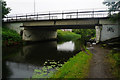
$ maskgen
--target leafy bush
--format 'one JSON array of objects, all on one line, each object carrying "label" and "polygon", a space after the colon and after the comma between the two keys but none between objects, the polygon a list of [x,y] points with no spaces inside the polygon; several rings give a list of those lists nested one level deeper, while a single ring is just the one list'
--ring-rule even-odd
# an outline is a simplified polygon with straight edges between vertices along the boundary
[{"label": "leafy bush", "polygon": [[80,34],[82,38],[89,39],[93,37],[95,37],[95,32],[96,34],[95,29],[73,29],[72,31],[76,33],[76,34]]},{"label": "leafy bush", "polygon": [[17,32],[4,27],[2,29],[2,39],[3,45],[15,45],[19,44],[22,40],[21,37]]}]

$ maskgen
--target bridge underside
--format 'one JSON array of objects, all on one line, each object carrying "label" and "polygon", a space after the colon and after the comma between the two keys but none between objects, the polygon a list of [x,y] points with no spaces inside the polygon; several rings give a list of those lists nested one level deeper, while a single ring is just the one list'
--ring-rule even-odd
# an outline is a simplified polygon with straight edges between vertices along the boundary
[{"label": "bridge underside", "polygon": [[23,29],[94,29],[96,28],[94,27],[98,25],[51,25],[46,26],[48,25],[45,25],[41,26],[20,26],[25,28]]},{"label": "bridge underside", "polygon": [[49,26],[43,25],[39,25],[41,26],[20,26],[24,28],[22,36],[24,41],[37,41],[50,40],[57,39],[57,29],[95,29],[95,25],[47,25]]},{"label": "bridge underside", "polygon": [[54,29],[49,30],[45,29],[25,29],[23,30],[22,39],[25,41],[40,41],[49,40],[53,40],[57,38],[57,31]]}]

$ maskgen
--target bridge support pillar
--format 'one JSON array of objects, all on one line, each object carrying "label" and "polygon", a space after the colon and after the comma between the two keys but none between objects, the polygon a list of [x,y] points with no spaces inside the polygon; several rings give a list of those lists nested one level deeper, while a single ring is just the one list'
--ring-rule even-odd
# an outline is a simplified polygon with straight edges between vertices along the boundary
[{"label": "bridge support pillar", "polygon": [[23,32],[22,39],[25,41],[41,41],[48,40],[52,40],[57,38],[57,33],[56,29],[49,29],[51,30],[47,29],[31,29],[27,28],[29,29],[24,29]]},{"label": "bridge support pillar", "polygon": [[101,30],[102,26],[95,26],[96,32],[96,42],[97,44],[100,40],[101,34]]}]

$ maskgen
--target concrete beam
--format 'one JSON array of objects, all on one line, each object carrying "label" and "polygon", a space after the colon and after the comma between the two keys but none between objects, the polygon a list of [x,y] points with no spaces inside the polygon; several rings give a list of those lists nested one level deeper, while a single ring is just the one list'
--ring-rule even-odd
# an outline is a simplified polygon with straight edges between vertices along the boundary
[{"label": "concrete beam", "polygon": [[95,25],[45,25],[41,26],[20,26],[23,27],[26,29],[29,29],[27,28],[32,29],[49,29],[47,30],[52,29],[95,29]]},{"label": "concrete beam", "polygon": [[50,25],[54,25],[54,21],[37,21],[35,22],[23,22],[23,26],[39,26]]}]

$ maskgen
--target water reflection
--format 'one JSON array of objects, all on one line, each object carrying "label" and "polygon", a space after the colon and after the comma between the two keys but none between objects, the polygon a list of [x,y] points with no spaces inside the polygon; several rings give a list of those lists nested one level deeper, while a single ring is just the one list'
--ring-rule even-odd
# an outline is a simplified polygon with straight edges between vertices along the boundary
[{"label": "water reflection", "polygon": [[33,73],[30,73],[34,71],[35,67],[29,64],[19,63],[14,62],[6,61],[6,65],[10,67],[9,68],[12,72],[13,74],[9,77],[14,78],[25,78],[32,77]]},{"label": "water reflection", "polygon": [[62,44],[58,44],[57,46],[57,50],[60,51],[74,51],[74,44],[75,46],[74,42],[70,41],[68,42],[66,42]]},{"label": "water reflection", "polygon": [[[9,77],[7,74],[6,76],[6,77],[13,78],[28,78],[32,77],[35,69],[42,69],[44,65],[45,66],[50,66],[54,65],[53,70],[55,66],[56,67],[60,67],[60,64],[64,64],[64,62],[68,60],[71,57],[80,51],[80,46],[79,41],[72,42],[72,41],[61,43],[63,44],[57,44],[57,42],[55,41],[50,41],[52,42],[39,43],[31,44],[21,47],[19,47],[3,48],[3,61],[4,67],[7,67],[7,69],[3,69],[3,73],[4,72],[9,72]],[[51,63],[54,62],[55,64]],[[8,73],[4,73],[6,74]]]}]

